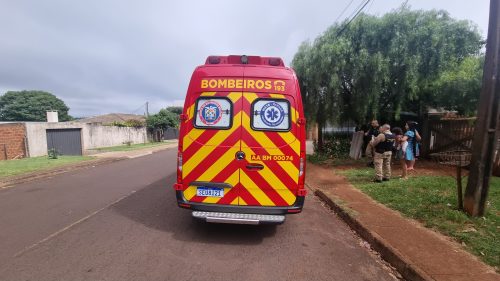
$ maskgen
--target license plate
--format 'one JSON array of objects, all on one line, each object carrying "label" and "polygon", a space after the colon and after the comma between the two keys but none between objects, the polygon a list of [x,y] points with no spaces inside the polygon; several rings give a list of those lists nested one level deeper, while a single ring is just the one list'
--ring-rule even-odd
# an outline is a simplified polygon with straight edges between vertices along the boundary
[{"label": "license plate", "polygon": [[222,188],[204,187],[198,187],[197,190],[197,196],[210,197],[223,197],[224,195],[224,189]]}]

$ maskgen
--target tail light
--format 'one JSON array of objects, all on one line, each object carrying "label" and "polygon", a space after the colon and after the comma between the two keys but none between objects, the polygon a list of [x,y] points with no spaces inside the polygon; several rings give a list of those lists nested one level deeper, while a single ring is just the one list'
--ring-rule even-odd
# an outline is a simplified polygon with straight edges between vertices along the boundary
[{"label": "tail light", "polygon": [[307,192],[307,191],[304,186],[305,184],[305,167],[306,163],[305,152],[301,152],[300,154],[299,171],[299,178],[298,183],[299,189],[297,193],[298,196],[305,196]]},{"label": "tail light", "polygon": [[304,164],[305,166],[304,161],[305,159],[302,157],[300,157],[299,172],[299,178],[303,176],[304,174]]},{"label": "tail light", "polygon": [[178,152],[177,161],[177,183],[182,183],[182,167],[183,163],[182,152],[180,151]]}]

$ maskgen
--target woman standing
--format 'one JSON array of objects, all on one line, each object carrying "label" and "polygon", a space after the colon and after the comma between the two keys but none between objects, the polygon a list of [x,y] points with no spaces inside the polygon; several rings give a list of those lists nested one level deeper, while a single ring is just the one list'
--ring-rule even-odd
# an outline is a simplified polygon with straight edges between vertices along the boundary
[{"label": "woman standing", "polygon": [[407,171],[414,170],[415,159],[419,154],[419,152],[417,142],[421,140],[421,137],[416,129],[417,124],[419,123],[412,121],[408,121],[405,126],[406,132],[403,138],[404,141],[407,141],[408,144],[405,153],[405,158],[407,166]]}]

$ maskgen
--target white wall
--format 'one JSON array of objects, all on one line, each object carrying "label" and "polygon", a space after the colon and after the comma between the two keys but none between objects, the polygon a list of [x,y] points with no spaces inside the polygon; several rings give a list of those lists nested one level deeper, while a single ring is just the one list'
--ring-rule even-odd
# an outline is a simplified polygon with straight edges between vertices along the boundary
[{"label": "white wall", "polygon": [[50,123],[42,122],[26,122],[26,131],[28,147],[28,157],[34,157],[47,155],[47,147],[46,130],[48,129],[81,128],[82,139],[82,143],[84,154],[86,154],[86,150],[102,147],[121,145],[125,142],[139,143],[143,143],[147,142],[147,133],[146,128],[134,128],[126,127],[104,126],[98,124],[71,122]]},{"label": "white wall", "polygon": [[83,138],[82,138],[84,149],[90,149],[94,148],[112,146],[121,145],[125,142],[129,141],[133,143],[143,143],[147,142],[147,133],[145,128],[139,128],[108,126],[85,124],[84,128],[82,131]]}]

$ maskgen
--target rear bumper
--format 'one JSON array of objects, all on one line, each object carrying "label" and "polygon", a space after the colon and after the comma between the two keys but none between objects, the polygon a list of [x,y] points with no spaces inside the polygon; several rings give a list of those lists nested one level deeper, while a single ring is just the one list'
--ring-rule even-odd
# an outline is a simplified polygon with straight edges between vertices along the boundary
[{"label": "rear bumper", "polygon": [[295,202],[292,206],[282,207],[274,207],[252,206],[221,205],[214,204],[194,203],[187,201],[184,197],[182,191],[176,189],[176,196],[179,207],[189,209],[195,211],[213,212],[230,213],[256,214],[279,215],[301,213],[305,200],[305,196],[298,196]]},{"label": "rear bumper", "polygon": [[213,212],[193,211],[192,216],[197,219],[204,220],[207,222],[214,223],[240,224],[258,225],[261,224],[280,224],[284,223],[285,219],[285,215],[278,215],[256,214],[227,213]]}]

